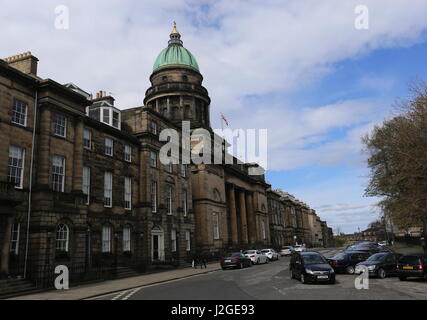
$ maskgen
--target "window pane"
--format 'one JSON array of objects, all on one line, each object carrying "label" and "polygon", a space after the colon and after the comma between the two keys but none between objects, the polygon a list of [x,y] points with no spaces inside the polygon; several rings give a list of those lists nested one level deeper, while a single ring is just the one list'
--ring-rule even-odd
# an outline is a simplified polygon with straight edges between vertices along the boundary
[{"label": "window pane", "polygon": [[66,137],[66,123],[67,125],[66,117],[62,115],[56,114],[54,116],[54,134],[61,137]]},{"label": "window pane", "polygon": [[57,226],[56,235],[56,250],[58,250],[68,252],[69,232],[69,231],[68,227],[64,224],[61,224]]},{"label": "window pane", "polygon": [[27,104],[18,100],[15,100],[13,104],[12,113],[12,123],[18,124],[23,126],[27,125],[26,124]]},{"label": "window pane", "polygon": [[103,253],[107,253],[111,252],[111,227],[107,226],[104,226],[102,230],[102,251]]},{"label": "window pane", "polygon": [[151,188],[151,200],[152,212],[155,213],[157,212],[157,183],[155,182],[153,182]]},{"label": "window pane", "polygon": [[127,177],[125,179],[125,209],[131,209],[131,201],[132,179]]},{"label": "window pane", "polygon": [[107,207],[112,207],[112,173],[110,172],[105,172],[104,177],[104,206]]},{"label": "window pane", "polygon": [[55,156],[53,157],[52,170],[52,185],[53,191],[58,192],[64,192],[64,188],[65,168],[65,158],[60,156]]},{"label": "window pane", "polygon": [[91,131],[90,131],[86,129],[84,131],[84,148],[91,149]]},{"label": "window pane", "polygon": [[24,155],[24,149],[15,146],[11,146],[9,149],[8,172],[8,181],[16,186],[16,187],[21,188],[23,187],[23,177]]},{"label": "window pane", "polygon": [[131,251],[131,231],[129,227],[125,227],[123,230],[123,250],[124,252],[129,251]]},{"label": "window pane", "polygon": [[86,167],[84,167],[83,170],[83,182],[82,187],[83,195],[84,193],[87,197],[87,202],[85,203],[89,204],[90,200],[90,168]]}]

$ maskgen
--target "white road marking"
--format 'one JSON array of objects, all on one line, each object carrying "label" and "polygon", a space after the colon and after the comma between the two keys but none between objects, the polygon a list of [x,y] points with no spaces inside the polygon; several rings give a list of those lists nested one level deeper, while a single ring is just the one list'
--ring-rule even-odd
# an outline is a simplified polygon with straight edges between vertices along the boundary
[{"label": "white road marking", "polygon": [[113,302],[115,300],[118,300],[127,293],[130,291],[129,290],[121,292],[112,298]]}]

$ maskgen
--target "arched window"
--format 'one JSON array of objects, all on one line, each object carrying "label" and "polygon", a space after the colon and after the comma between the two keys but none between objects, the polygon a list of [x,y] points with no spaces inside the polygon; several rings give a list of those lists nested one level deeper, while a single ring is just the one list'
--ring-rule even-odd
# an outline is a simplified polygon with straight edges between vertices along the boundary
[{"label": "arched window", "polygon": [[68,252],[69,250],[69,229],[67,225],[63,224],[59,224],[57,227],[56,232],[56,250]]}]

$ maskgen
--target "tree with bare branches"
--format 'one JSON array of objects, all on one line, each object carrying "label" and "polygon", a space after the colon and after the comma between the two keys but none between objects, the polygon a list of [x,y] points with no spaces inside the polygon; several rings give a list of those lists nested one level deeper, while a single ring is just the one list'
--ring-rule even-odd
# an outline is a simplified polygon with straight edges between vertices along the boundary
[{"label": "tree with bare branches", "polygon": [[425,240],[427,229],[427,84],[419,82],[411,90],[411,94],[408,99],[400,102],[397,106],[401,113],[380,125],[376,126],[372,132],[363,138],[365,149],[369,156],[368,163],[370,170],[370,180],[366,192],[366,196],[374,196],[383,198],[379,204],[385,217],[392,220],[398,226],[406,229],[410,226],[423,225]]}]

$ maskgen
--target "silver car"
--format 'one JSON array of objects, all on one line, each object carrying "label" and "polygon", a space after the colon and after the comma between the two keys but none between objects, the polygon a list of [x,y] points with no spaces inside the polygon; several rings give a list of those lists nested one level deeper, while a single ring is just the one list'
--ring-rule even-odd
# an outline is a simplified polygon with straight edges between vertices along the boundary
[{"label": "silver car", "polygon": [[251,259],[253,265],[254,264],[264,264],[269,263],[269,258],[259,250],[247,250],[249,251],[245,251],[244,254],[245,256]]}]

